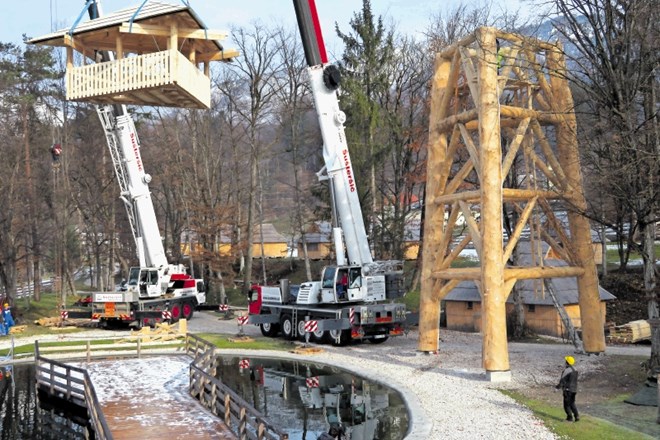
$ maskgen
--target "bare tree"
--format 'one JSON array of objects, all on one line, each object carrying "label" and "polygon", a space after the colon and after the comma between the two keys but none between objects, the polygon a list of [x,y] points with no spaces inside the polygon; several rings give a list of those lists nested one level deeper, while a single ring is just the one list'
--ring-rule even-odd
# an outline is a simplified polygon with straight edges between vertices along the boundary
[{"label": "bare tree", "polygon": [[283,83],[278,88],[279,92],[278,97],[279,105],[276,111],[276,117],[282,132],[281,136],[289,164],[290,170],[284,174],[291,177],[285,182],[292,190],[294,208],[291,213],[293,237],[299,236],[302,247],[307,280],[312,280],[311,266],[307,248],[306,236],[312,217],[312,198],[304,172],[310,157],[318,157],[321,150],[320,145],[322,141],[317,130],[310,134],[307,128],[311,124],[305,124],[310,119],[315,119],[310,98],[310,91],[307,84],[306,65],[301,43],[297,33],[281,29],[278,36],[283,68],[283,74],[277,78]]},{"label": "bare tree", "polygon": [[[656,321],[660,318],[656,288],[655,225],[659,218],[658,196],[660,164],[660,153],[657,91],[660,84],[658,43],[660,39],[660,12],[654,3],[642,0],[553,0],[553,6],[562,19],[556,21],[555,28],[576,47],[577,53],[571,60],[574,66],[572,80],[588,97],[582,107],[588,111],[593,122],[589,127],[582,127],[586,136],[594,140],[588,153],[603,178],[600,191],[608,194],[614,199],[613,206],[619,204],[632,214],[628,245],[641,252],[644,265],[644,287],[648,304],[649,319]],[[660,324],[653,327],[650,369],[655,375],[660,371]]]},{"label": "bare tree", "polygon": [[[249,150],[247,154],[249,159],[249,176],[247,201],[246,254],[246,268],[243,279],[243,292],[248,293],[252,277],[253,239],[256,228],[258,191],[259,169],[263,151],[274,140],[265,138],[262,128],[271,121],[272,107],[277,91],[278,83],[276,79],[281,69],[277,40],[277,31],[269,28],[261,23],[255,21],[250,28],[233,28],[232,32],[237,48],[241,54],[235,61],[224,67],[232,71],[233,81],[216,81],[220,91],[231,104],[233,109],[241,120],[241,126],[245,132],[245,141]],[[227,87],[228,83],[240,84],[241,89],[238,95],[236,89]]]}]

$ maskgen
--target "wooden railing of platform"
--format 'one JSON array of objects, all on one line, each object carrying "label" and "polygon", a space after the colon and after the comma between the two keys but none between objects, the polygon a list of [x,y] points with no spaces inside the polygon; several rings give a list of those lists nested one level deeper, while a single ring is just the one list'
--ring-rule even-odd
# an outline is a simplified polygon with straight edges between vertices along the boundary
[{"label": "wooden railing of platform", "polygon": [[227,426],[242,440],[288,440],[288,434],[276,428],[258,411],[215,376],[216,372],[215,365],[217,357],[215,351],[215,346],[196,336],[189,334],[186,339],[186,351],[193,359],[190,368],[190,394],[215,415],[222,418]]},{"label": "wooden railing of platform", "polygon": [[151,93],[160,93],[152,89],[176,85],[177,89],[184,92],[206,107],[210,106],[210,79],[183,55],[178,51],[174,49],[128,57],[117,60],[67,68],[66,77],[66,100],[78,100],[95,102],[96,97],[115,96],[121,103],[140,103],[141,99],[136,97],[142,89]]},{"label": "wooden railing of platform", "polygon": [[91,380],[86,370],[72,366],[41,356],[39,349],[39,342],[35,340],[36,383],[38,388],[46,391],[49,395],[57,397],[87,409],[91,425],[95,432],[95,438],[99,440],[112,440],[113,438],[102,411]]}]

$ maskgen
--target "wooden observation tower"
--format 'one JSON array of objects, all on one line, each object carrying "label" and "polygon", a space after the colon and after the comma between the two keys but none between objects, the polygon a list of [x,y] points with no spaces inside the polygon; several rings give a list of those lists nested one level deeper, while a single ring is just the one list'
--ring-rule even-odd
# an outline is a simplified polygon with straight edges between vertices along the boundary
[{"label": "wooden observation tower", "polygon": [[[184,107],[205,109],[210,107],[210,93],[209,62],[232,59],[240,54],[235,50],[225,50],[220,42],[227,37],[227,33],[208,30],[192,9],[186,5],[175,5],[150,0],[137,7],[124,9],[108,15],[81,23],[77,22],[70,28],[32,39],[29,43],[53,46],[62,46],[67,48],[66,99],[100,104],[127,104],[157,106]],[[104,61],[97,59],[96,54],[100,51],[114,52],[114,59]]]},{"label": "wooden observation tower", "polygon": [[[432,89],[427,174],[426,214],[424,232],[419,350],[430,352],[438,350],[440,302],[460,281],[471,280],[479,287],[482,303],[483,365],[491,380],[510,380],[505,303],[517,280],[562,277],[577,277],[584,351],[595,353],[604,351],[605,343],[596,269],[588,220],[579,214],[586,208],[578,155],[573,101],[565,74],[565,62],[560,46],[488,28],[480,28],[472,35],[436,55]],[[561,267],[544,265],[541,255],[533,266],[515,266],[514,249],[521,237],[528,235],[534,240],[543,240],[568,265]],[[480,267],[454,268],[450,265],[470,242],[478,254]],[[458,231],[461,215],[468,230],[460,243],[452,245]],[[505,240],[503,220],[505,212],[516,220]],[[568,227],[562,224],[557,212],[567,213]]]}]

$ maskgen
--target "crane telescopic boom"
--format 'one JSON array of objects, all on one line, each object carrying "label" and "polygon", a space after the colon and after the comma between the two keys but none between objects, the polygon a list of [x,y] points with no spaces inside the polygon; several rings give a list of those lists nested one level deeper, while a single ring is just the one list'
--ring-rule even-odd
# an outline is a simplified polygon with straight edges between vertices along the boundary
[{"label": "crane telescopic boom", "polygon": [[[333,228],[333,236],[335,244],[338,265],[352,265],[369,266],[373,261],[362,214],[356,183],[344,130],[345,114],[340,110],[337,92],[340,81],[339,69],[328,62],[317,12],[314,0],[294,0],[294,6],[308,66],[307,71],[323,139],[324,177],[329,178],[333,204],[333,212],[340,226]],[[348,262],[344,256],[344,244]]]}]

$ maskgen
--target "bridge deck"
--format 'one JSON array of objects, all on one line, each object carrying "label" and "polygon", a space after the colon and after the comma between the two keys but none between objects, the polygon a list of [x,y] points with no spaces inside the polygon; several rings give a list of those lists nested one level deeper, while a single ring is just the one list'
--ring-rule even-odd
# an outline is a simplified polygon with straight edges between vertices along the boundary
[{"label": "bridge deck", "polygon": [[183,356],[161,357],[96,361],[81,364],[89,373],[109,427],[114,439],[236,439],[235,435],[226,427],[222,421],[210,413],[200,404],[188,394],[189,368],[190,358]]}]

